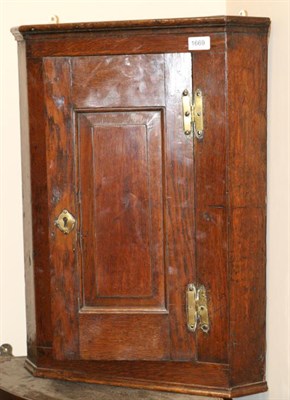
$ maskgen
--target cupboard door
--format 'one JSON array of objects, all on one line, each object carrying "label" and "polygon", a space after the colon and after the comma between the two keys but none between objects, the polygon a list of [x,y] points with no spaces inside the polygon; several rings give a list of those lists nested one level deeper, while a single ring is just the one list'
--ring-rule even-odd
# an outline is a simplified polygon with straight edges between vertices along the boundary
[{"label": "cupboard door", "polygon": [[[191,55],[187,53],[167,54],[45,58],[43,62],[45,86],[47,124],[46,128],[49,202],[52,300],[53,350],[55,359],[112,360],[193,360],[196,356],[195,335],[187,330],[185,295],[187,284],[195,278],[194,216],[194,178],[193,137],[184,135],[182,120],[181,96],[185,88],[191,90]],[[74,229],[68,235],[61,232],[54,223],[63,210],[67,210],[76,220]]]}]

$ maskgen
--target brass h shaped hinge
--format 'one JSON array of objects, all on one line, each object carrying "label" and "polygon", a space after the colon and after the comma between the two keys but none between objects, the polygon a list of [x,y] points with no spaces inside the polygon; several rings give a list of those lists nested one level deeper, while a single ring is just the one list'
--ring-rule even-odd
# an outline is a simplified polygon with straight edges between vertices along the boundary
[{"label": "brass h shaped hinge", "polygon": [[188,90],[184,89],[182,96],[183,116],[183,127],[185,135],[190,135],[193,129],[195,135],[198,139],[202,139],[204,135],[203,116],[203,95],[200,89],[195,90],[193,102],[191,101],[191,97]]},{"label": "brass h shaped hinge", "polygon": [[208,333],[210,328],[209,323],[207,301],[206,290],[204,286],[197,287],[191,283],[187,285],[186,297],[187,303],[187,326],[189,331],[195,332],[197,328],[200,328],[204,333]]}]

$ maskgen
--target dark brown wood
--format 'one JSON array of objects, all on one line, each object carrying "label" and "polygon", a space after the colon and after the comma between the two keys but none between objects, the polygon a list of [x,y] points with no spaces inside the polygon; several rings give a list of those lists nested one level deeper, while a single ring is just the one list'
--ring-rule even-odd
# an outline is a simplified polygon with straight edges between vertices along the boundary
[{"label": "dark brown wood", "polygon": [[[174,118],[181,99],[175,90],[172,94],[170,85],[184,79],[190,84],[191,69],[190,54],[171,56],[159,55],[142,55],[82,58],[75,60],[49,58],[44,61],[48,151],[48,187],[50,202],[50,240],[52,284],[56,289],[52,294],[53,313],[52,317],[55,358],[60,359],[67,357],[86,359],[141,359],[145,360],[188,359],[194,356],[194,336],[187,332],[185,322],[184,291],[188,280],[193,274],[194,235],[192,230],[194,209],[190,207],[193,199],[193,141],[185,136],[179,126],[177,133],[167,120]],[[77,217],[78,227],[68,237],[55,230],[54,219],[66,207]],[[183,220],[178,213],[174,223],[174,234],[169,238],[172,216],[178,212],[187,217]],[[183,64],[187,71],[181,78],[172,64]],[[186,231],[187,243],[177,244],[181,231]],[[75,206],[75,187],[78,191],[79,213]],[[175,161],[185,156],[188,161],[185,166]],[[166,280],[168,261],[172,277]],[[168,194],[165,182],[174,173],[174,179],[168,182]],[[76,133],[70,133],[75,120]],[[79,249],[76,241],[76,234],[80,237]],[[85,142],[92,141],[90,150]],[[93,171],[93,180],[87,170]],[[174,258],[167,261],[166,254]],[[170,322],[172,329],[170,335],[168,326]],[[170,167],[163,165],[167,159]],[[166,94],[171,97],[169,105]],[[87,158],[87,151],[93,153]],[[185,261],[187,272],[183,271]],[[102,330],[95,330],[101,324]],[[67,173],[59,174],[60,169]],[[181,175],[179,181],[175,174]],[[79,259],[76,264],[76,253]],[[90,225],[91,233],[87,229]]]},{"label": "dark brown wood", "polygon": [[37,360],[37,346],[51,347],[52,334],[50,317],[51,313],[50,296],[50,270],[49,265],[48,228],[46,223],[40,224],[39,221],[43,221],[42,217],[48,213],[47,194],[46,153],[45,135],[41,134],[45,131],[42,67],[42,61],[38,59],[26,59],[26,49],[25,42],[18,43],[19,63],[20,100],[22,109],[21,118],[23,199],[24,236],[26,296],[27,335],[28,355],[31,360]]},{"label": "dark brown wood", "polygon": [[[198,30],[190,30],[187,32],[173,33],[169,32],[160,34],[152,33],[151,35],[131,32],[124,34],[114,32],[110,34],[98,33],[94,34],[90,33],[86,38],[65,36],[62,38],[58,37],[54,38],[42,39],[35,41],[29,41],[27,44],[27,54],[31,57],[62,56],[78,56],[80,53],[84,56],[99,54],[106,55],[138,54],[147,53],[164,53],[187,52],[188,48],[188,35],[195,35],[202,33]],[[220,52],[224,47],[224,32],[214,33],[211,38],[213,52]],[[116,44],[120,41],[122,46]],[[203,33],[208,35],[208,32]]]},{"label": "dark brown wood", "polygon": [[[39,368],[27,361],[26,366],[35,376],[86,382],[115,385],[136,388],[144,388],[152,390],[169,391],[178,393],[191,394],[203,396],[220,397],[228,398],[254,394],[267,391],[267,383],[263,381],[233,388],[229,387],[225,388],[229,370],[228,372],[227,366],[221,364],[205,363],[171,363],[167,366],[166,364],[146,362],[138,363],[121,362],[120,364],[107,362],[98,364],[99,369],[96,369],[96,362],[89,364],[82,363],[82,367],[78,372],[79,364],[68,366],[67,362],[66,364],[55,366],[50,362],[49,368]],[[148,373],[144,380],[144,367]]]},{"label": "dark brown wood", "polygon": [[14,394],[9,392],[10,391],[0,389],[0,399],[3,400],[27,400],[21,396],[21,397],[18,396]]},{"label": "dark brown wood", "polygon": [[[266,148],[267,88],[267,35],[254,36],[250,35],[237,35],[229,34],[227,39],[228,45],[228,131],[229,149],[228,190],[230,194],[228,198],[229,246],[229,278],[230,312],[229,316],[230,326],[230,346],[229,357],[232,370],[230,383],[234,386],[244,384],[248,379],[265,380],[265,352],[266,272],[265,268],[266,258]],[[246,355],[243,351],[246,347],[250,353]],[[255,52],[250,51],[255,47]]]},{"label": "dark brown wood", "polygon": [[195,159],[196,224],[196,254],[197,274],[196,281],[205,285],[208,291],[211,321],[211,334],[205,336],[202,332],[198,333],[198,361],[228,363],[228,350],[227,346],[229,325],[227,308],[228,304],[227,259],[227,229],[226,188],[226,130],[224,121],[226,117],[226,93],[225,89],[226,75],[226,61],[224,53],[201,52],[193,53],[193,89],[202,88],[205,95],[205,126],[206,134],[203,141],[196,143],[194,151]]},{"label": "dark brown wood", "polygon": [[[230,398],[265,391],[265,248],[267,32],[270,21],[266,18],[230,17],[211,17],[194,19],[72,24],[21,27],[12,31],[19,41],[22,117],[28,333],[28,358],[25,366],[37,376]],[[207,334],[198,329],[195,335],[186,328],[186,285],[191,282],[207,287],[210,330]],[[181,99],[184,88],[192,92],[199,87],[204,92],[204,140],[198,140],[183,133]],[[68,209],[76,219],[76,228],[65,236],[54,224],[62,209]],[[188,36],[211,36],[211,50],[189,53],[187,45]]]},{"label": "dark brown wood", "polygon": [[[78,113],[79,127],[79,171],[80,223],[84,227],[82,241],[82,259],[84,283],[84,297],[83,302],[85,306],[99,306],[116,308],[125,306],[130,307],[144,307],[153,306],[165,312],[164,277],[164,264],[163,255],[164,239],[162,211],[163,202],[162,195],[162,138],[165,134],[161,131],[163,118],[162,109],[154,111],[142,111],[136,108],[118,112],[114,109],[103,112]],[[116,164],[119,168],[116,172]],[[97,271],[94,265],[98,265]]]},{"label": "dark brown wood", "polygon": [[[82,372],[77,372],[81,361],[75,360],[66,361],[58,360],[52,360],[51,351],[46,350],[44,355],[40,356],[40,362],[43,367],[40,372],[42,375],[44,369],[46,374],[49,368],[53,368],[50,373],[55,377],[56,375],[60,376],[62,369],[64,374],[75,376],[75,381],[81,373],[86,381],[91,382],[97,377],[98,379],[115,380],[121,383],[122,378],[126,380],[125,386],[130,383],[131,387],[136,379],[145,383],[150,386],[150,384],[159,385],[164,388],[168,384],[176,387],[183,385],[188,386],[192,382],[199,382],[204,387],[220,387],[227,384],[228,376],[228,365],[223,364],[205,363],[196,363],[163,361],[117,361],[113,362],[104,360],[96,362],[97,361],[86,360],[81,363],[82,367]],[[31,370],[35,371],[35,365],[29,362],[25,365]],[[144,377],[144,367],[147,371],[146,377]],[[182,385],[177,383],[182,381]]]},{"label": "dark brown wood", "polygon": [[35,25],[21,26],[12,30],[18,39],[20,34],[25,35],[36,35],[40,33],[49,34],[66,32],[64,33],[88,32],[118,30],[116,31],[141,29],[143,30],[164,29],[193,28],[195,27],[199,29],[206,28],[206,29],[220,27],[238,27],[245,26],[248,28],[268,28],[270,24],[269,18],[259,17],[247,17],[247,18],[236,16],[214,16],[205,18],[201,17],[191,18],[167,19],[138,20],[122,21],[90,22],[73,23],[41,25]]},{"label": "dark brown wood", "polygon": [[130,389],[119,387],[70,382],[57,380],[33,378],[30,374],[24,367],[24,357],[17,357],[10,360],[0,361],[0,400],[46,400],[50,399],[59,400],[109,400],[113,399],[118,400],[124,399],[139,400],[209,400],[209,398],[202,398],[195,396],[142,390]]},{"label": "dark brown wood", "polygon": [[[72,129],[73,123],[73,110],[70,95],[70,60],[56,59],[51,58],[44,61],[42,66],[43,72],[44,88],[46,121],[45,132],[47,144],[47,163],[48,207],[48,225],[49,233],[48,240],[50,252],[49,263],[51,274],[51,285],[53,289],[51,295],[51,314],[53,333],[53,346],[55,358],[74,358],[79,352],[78,336],[74,335],[78,327],[78,322],[75,317],[78,307],[79,274],[76,254],[77,242],[77,230],[73,230],[70,235],[64,235],[55,225],[55,220],[64,208],[75,214],[77,201],[76,194],[76,189],[73,178],[76,173],[74,158],[75,137]],[[64,311],[67,318],[62,318]]]},{"label": "dark brown wood", "polygon": [[[166,63],[166,74],[167,78],[165,86],[167,119],[165,143],[166,149],[165,169],[166,175],[166,213],[168,272],[167,270],[168,290],[168,306],[171,318],[170,325],[172,344],[171,355],[172,359],[183,360],[196,358],[196,338],[183,327],[186,320],[185,289],[188,283],[194,280],[195,272],[194,219],[194,177],[193,138],[184,136],[182,125],[182,109],[180,103],[181,92],[186,88],[191,91],[191,56],[187,53],[169,54],[165,55]],[[185,73],[180,73],[180,65]]]}]

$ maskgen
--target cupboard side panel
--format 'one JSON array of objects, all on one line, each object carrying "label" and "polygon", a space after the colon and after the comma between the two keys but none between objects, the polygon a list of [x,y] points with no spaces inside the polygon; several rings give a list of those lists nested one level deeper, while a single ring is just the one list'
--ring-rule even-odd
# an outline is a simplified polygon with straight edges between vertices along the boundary
[{"label": "cupboard side panel", "polygon": [[226,165],[225,92],[225,53],[202,52],[193,52],[193,91],[201,88],[204,98],[204,140],[195,140],[194,148],[195,166],[196,229],[196,260],[197,270],[196,281],[198,285],[205,285],[207,290],[210,325],[210,330],[207,335],[199,329],[197,333],[198,349],[198,361],[228,363],[228,294],[227,271],[227,237],[226,182]]},{"label": "cupboard side panel", "polygon": [[28,96],[27,79],[26,47],[25,42],[18,42],[18,49],[19,88],[20,114],[21,140],[22,183],[22,196],[23,218],[24,252],[25,276],[26,310],[27,344],[28,357],[32,360],[36,360],[36,318],[35,299],[34,274],[33,245],[31,195],[31,174],[30,151],[29,128]]},{"label": "cupboard side panel", "polygon": [[232,386],[265,380],[265,333],[266,301],[265,292],[266,288],[265,259],[266,229],[266,210],[265,206],[266,188],[266,110],[267,88],[267,34],[237,34],[229,33],[227,38],[228,52],[227,62],[228,78],[228,121],[229,143],[228,183],[230,212],[229,217],[229,263],[230,285],[230,346],[231,382]]},{"label": "cupboard side panel", "polygon": [[22,152],[23,195],[24,233],[25,259],[27,329],[28,353],[29,359],[37,355],[33,346],[50,347],[52,342],[50,291],[50,274],[49,265],[48,228],[45,216],[48,214],[47,199],[46,149],[45,136],[44,92],[42,70],[42,59],[25,59],[25,42],[19,44],[20,58],[21,68],[20,66],[21,120]]}]

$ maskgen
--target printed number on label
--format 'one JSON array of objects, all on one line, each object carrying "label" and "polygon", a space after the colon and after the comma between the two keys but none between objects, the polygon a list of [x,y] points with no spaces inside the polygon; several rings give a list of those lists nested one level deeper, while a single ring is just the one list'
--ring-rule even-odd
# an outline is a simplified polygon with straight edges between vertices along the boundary
[{"label": "printed number on label", "polygon": [[210,37],[208,36],[204,37],[189,37],[188,40],[188,50],[209,50],[210,48]]}]

